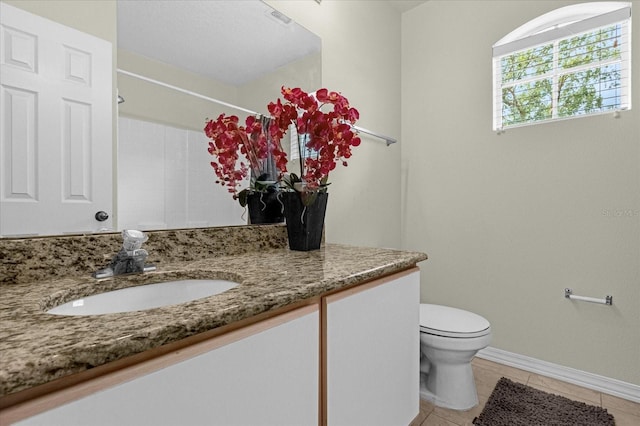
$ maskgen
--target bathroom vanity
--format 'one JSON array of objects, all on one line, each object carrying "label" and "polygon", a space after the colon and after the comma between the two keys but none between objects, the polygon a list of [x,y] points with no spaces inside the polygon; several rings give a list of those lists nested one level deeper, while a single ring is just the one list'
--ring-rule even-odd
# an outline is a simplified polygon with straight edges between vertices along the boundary
[{"label": "bathroom vanity", "polygon": [[[0,338],[0,423],[5,424],[223,424],[335,425],[346,424],[409,424],[418,413],[419,293],[419,271],[415,264],[427,258],[422,253],[329,244],[313,252],[292,252],[286,246],[286,229],[277,226],[216,228],[201,230],[151,232],[147,249],[158,270],[149,273],[96,280],[88,275],[118,249],[118,235],[48,238],[28,240],[0,240],[1,331]],[[173,279],[199,279],[225,278],[241,284],[220,294],[190,302],[142,311],[79,317],[49,315],[45,311],[64,302],[105,291]],[[21,265],[36,260],[68,259],[59,251],[76,250],[82,243],[95,245],[95,257],[85,263],[86,275]]]}]

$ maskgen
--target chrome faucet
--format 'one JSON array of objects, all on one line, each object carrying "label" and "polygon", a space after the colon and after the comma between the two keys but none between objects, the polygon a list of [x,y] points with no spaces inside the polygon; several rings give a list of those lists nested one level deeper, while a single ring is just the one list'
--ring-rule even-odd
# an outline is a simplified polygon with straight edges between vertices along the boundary
[{"label": "chrome faucet", "polygon": [[141,248],[142,244],[149,238],[143,232],[135,230],[125,230],[122,232],[123,242],[123,246],[119,252],[114,256],[110,264],[106,268],[96,271],[91,275],[95,278],[105,278],[118,275],[134,273],[140,273],[156,270],[156,266],[144,264],[148,255],[147,251]]}]

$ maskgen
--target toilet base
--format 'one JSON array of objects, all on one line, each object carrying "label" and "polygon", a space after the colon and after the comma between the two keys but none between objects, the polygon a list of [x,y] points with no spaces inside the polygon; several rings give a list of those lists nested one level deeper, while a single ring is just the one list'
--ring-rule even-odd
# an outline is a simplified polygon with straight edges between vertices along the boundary
[{"label": "toilet base", "polygon": [[421,372],[420,375],[420,384],[419,388],[420,394],[420,398],[429,402],[439,407],[461,411],[466,411],[471,409],[478,405],[478,399],[472,372],[471,373],[472,384],[470,386],[467,380],[462,380],[462,386],[450,386],[449,383],[444,386],[447,390],[440,386],[439,396],[429,390],[429,375]]}]

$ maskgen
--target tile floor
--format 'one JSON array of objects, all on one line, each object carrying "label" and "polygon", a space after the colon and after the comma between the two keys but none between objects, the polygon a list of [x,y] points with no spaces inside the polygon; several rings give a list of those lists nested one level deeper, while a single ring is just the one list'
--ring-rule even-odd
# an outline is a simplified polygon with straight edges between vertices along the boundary
[{"label": "tile floor", "polygon": [[574,400],[605,408],[615,417],[616,426],[640,426],[640,404],[557,380],[482,359],[476,357],[472,362],[479,401],[479,405],[472,409],[463,412],[436,407],[427,401],[421,400],[420,407],[420,413],[410,426],[471,426],[474,418],[480,414],[498,380],[502,377],[506,377],[510,379],[550,393],[558,394]]}]

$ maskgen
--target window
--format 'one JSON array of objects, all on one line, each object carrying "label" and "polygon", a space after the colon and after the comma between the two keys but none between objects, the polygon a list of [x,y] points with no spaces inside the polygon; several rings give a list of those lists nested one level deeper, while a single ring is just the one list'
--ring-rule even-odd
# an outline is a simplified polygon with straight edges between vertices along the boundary
[{"label": "window", "polygon": [[296,125],[292,124],[289,126],[290,142],[290,161],[292,161],[300,159],[300,148],[303,148],[302,159],[310,158],[314,158],[318,156],[318,153],[313,149],[307,147],[306,145],[310,138],[309,134],[304,134],[300,139],[298,136]]},{"label": "window", "polygon": [[550,12],[531,21],[507,35],[493,46],[494,104],[494,118],[493,129],[499,131],[505,128],[631,108],[631,55],[630,51],[631,29],[631,2],[595,2],[569,6]]}]

